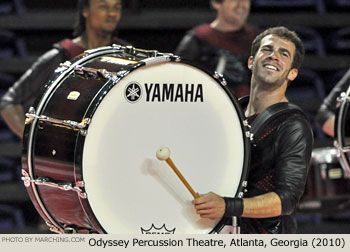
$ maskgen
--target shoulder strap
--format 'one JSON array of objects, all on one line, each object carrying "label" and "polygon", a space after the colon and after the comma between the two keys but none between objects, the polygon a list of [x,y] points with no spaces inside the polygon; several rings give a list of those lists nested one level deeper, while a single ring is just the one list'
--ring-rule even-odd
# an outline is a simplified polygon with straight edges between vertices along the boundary
[{"label": "shoulder strap", "polygon": [[296,113],[301,115],[306,118],[308,118],[307,117],[301,108],[300,108],[296,105],[287,102],[283,102],[281,103],[277,103],[272,105],[259,114],[255,120],[253,122],[251,126],[250,133],[253,134],[253,138],[255,138],[260,135],[263,131],[266,125],[268,125],[273,121],[279,117],[279,116],[289,114],[294,114]]}]

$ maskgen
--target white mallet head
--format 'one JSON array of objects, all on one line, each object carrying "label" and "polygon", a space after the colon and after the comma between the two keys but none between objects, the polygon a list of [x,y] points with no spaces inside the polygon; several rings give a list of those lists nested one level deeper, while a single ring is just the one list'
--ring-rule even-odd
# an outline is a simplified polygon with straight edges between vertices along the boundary
[{"label": "white mallet head", "polygon": [[156,153],[157,158],[160,160],[166,160],[168,159],[170,155],[170,151],[169,148],[165,147],[161,147]]}]

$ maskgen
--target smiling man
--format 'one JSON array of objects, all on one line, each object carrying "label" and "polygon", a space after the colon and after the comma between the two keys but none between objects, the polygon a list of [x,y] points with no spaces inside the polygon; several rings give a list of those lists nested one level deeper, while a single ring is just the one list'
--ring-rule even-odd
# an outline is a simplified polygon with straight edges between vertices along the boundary
[{"label": "smiling man", "polygon": [[52,49],[40,57],[22,76],[8,91],[0,100],[0,111],[2,116],[11,130],[18,136],[22,138],[24,127],[25,113],[35,100],[37,96],[41,93],[41,89],[45,86],[60,63],[67,61],[89,49],[114,44],[126,45],[127,43],[114,35],[121,16],[122,10],[122,0],[78,0],[77,22],[74,33],[75,38],[73,40],[69,39],[65,39],[54,45]]},{"label": "smiling man", "polygon": [[178,46],[175,53],[178,55],[190,60],[199,66],[213,73],[215,71],[223,74],[228,83],[228,88],[238,97],[244,96],[249,94],[249,84],[250,74],[246,66],[246,62],[249,56],[250,46],[258,32],[251,26],[246,23],[250,12],[251,0],[210,0],[211,6],[216,12],[216,18],[209,24],[203,24],[195,27],[187,33]]},{"label": "smiling man", "polygon": [[311,127],[306,117],[298,107],[289,104],[285,94],[288,84],[296,78],[304,56],[304,48],[300,39],[295,33],[282,26],[268,29],[259,35],[254,41],[248,63],[248,68],[252,71],[250,96],[248,102],[241,102],[248,122],[253,128],[254,122],[260,120],[263,124],[261,133],[253,138],[251,148],[251,164],[249,170],[247,192],[243,198],[235,198],[221,197],[213,193],[206,193],[192,202],[201,217],[213,219],[236,216],[241,217],[241,233],[295,233],[297,228],[294,214],[298,203],[304,191],[311,155],[313,140]]}]

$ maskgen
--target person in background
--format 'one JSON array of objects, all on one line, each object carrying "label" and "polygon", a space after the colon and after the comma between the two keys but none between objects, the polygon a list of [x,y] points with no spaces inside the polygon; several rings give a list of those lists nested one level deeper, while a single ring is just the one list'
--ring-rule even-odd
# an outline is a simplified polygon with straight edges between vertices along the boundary
[{"label": "person in background", "polygon": [[89,49],[114,44],[127,45],[127,43],[116,36],[116,29],[122,14],[122,0],[78,0],[77,21],[74,32],[74,39],[65,39],[53,45],[53,48],[38,58],[36,62],[14,83],[0,100],[0,109],[1,115],[9,127],[18,137],[22,138],[24,129],[25,113],[33,103],[43,88],[51,78],[55,70],[61,63],[71,59]]},{"label": "person in background", "polygon": [[[220,196],[212,192],[201,195],[192,202],[198,214],[203,218],[218,219],[235,216],[240,217],[240,227],[241,233],[296,233],[295,209],[304,191],[310,162],[313,142],[312,130],[309,122],[303,112],[295,113],[285,110],[284,114],[280,115],[273,122],[265,124],[263,133],[251,146],[251,155],[247,191],[243,198],[235,198]],[[257,36],[252,45],[251,55],[248,61],[248,68],[252,71],[250,96],[247,104],[242,106],[249,125],[252,125],[259,115],[283,104],[288,106],[289,104],[285,94],[287,87],[297,76],[305,53],[303,45],[297,34],[284,27],[274,27],[267,30]]]},{"label": "person in background", "polygon": [[249,89],[250,73],[246,66],[246,62],[249,56],[250,46],[257,34],[256,29],[246,23],[250,12],[251,0],[210,0],[212,8],[217,12],[216,19],[209,24],[203,24],[195,27],[186,34],[179,44],[175,52],[178,55],[193,62],[196,65],[212,73],[217,72],[223,75],[228,83],[228,87],[238,97],[249,95]]},{"label": "person in background", "polygon": [[324,132],[330,136],[334,137],[335,132],[334,130],[335,124],[335,120],[337,109],[337,99],[343,91],[345,93],[350,84],[350,70],[348,70],[344,75],[337,83],[326,98],[325,98],[318,111],[315,119],[318,125],[322,128],[323,132]]}]

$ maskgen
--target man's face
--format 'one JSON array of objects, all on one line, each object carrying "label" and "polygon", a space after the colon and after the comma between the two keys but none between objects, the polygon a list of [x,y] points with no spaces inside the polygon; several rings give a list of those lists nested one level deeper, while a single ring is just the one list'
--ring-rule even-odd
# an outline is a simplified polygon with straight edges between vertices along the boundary
[{"label": "man's face", "polygon": [[291,41],[287,40],[275,35],[268,35],[262,39],[260,45],[259,49],[254,57],[251,56],[248,61],[248,66],[252,71],[254,78],[258,81],[266,83],[277,84],[281,85],[286,82],[294,80],[297,76],[298,70],[294,68],[292,70],[292,64],[294,59],[295,49],[295,45]]},{"label": "man's face", "polygon": [[86,23],[89,29],[91,29],[108,33],[112,33],[116,28],[120,19],[122,10],[122,0],[90,0],[90,4],[89,7],[84,9],[83,14],[86,19]]},{"label": "man's face", "polygon": [[235,25],[242,26],[245,24],[248,17],[250,11],[251,1],[249,0],[225,0],[221,3],[213,3],[214,8],[217,10],[218,16],[224,20],[226,22],[231,23]]}]

